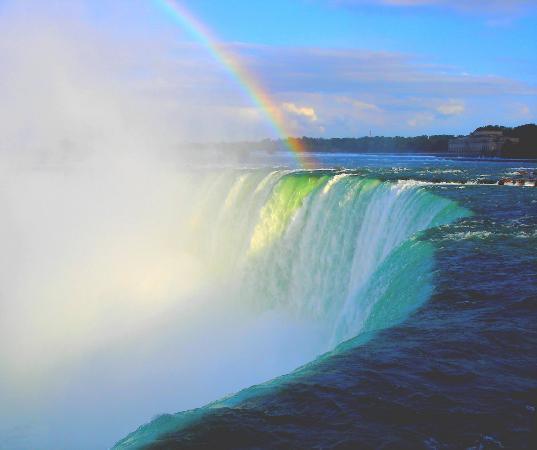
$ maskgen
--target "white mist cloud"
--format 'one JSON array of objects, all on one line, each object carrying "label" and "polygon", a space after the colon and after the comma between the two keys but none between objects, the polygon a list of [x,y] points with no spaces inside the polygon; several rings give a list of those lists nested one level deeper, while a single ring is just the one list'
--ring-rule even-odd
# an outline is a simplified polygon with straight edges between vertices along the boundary
[{"label": "white mist cloud", "polygon": [[[2,362],[0,393],[47,389],[53,376],[97,345],[126,331],[121,324],[131,324],[133,330],[145,320],[147,302],[158,312],[172,296],[188,292],[195,286],[198,275],[196,261],[175,248],[181,237],[176,210],[187,209],[188,202],[161,157],[184,137],[186,111],[182,113],[178,107],[192,101],[188,96],[178,97],[171,103],[163,100],[158,82],[153,89],[146,89],[147,78],[164,77],[176,67],[168,61],[160,36],[127,36],[106,27],[98,27],[88,19],[88,2],[16,2],[0,3],[0,180],[0,205],[3,215],[0,231],[0,245],[3,249],[0,267],[0,358]],[[122,9],[124,25],[129,24],[131,9]],[[174,162],[182,163],[184,155],[174,154]],[[8,414],[1,405],[0,415]]]},{"label": "white mist cloud", "polygon": [[167,70],[157,44],[147,60],[133,49],[146,50],[149,43],[142,40],[118,41],[111,31],[94,29],[80,15],[78,2],[67,4],[60,14],[54,7],[49,12],[40,2],[34,2],[35,11],[27,4],[3,8],[0,15],[2,38],[0,45],[0,96],[3,106],[0,112],[0,131],[2,138],[0,149],[5,157],[54,162],[85,159],[99,155],[108,157],[145,152],[155,152],[181,138],[182,129],[172,129],[166,115],[174,110],[167,103],[158,100],[158,92],[142,92],[138,87],[139,77],[135,74],[146,62],[152,64],[154,73]]},{"label": "white mist cloud", "polygon": [[[197,241],[191,237],[192,199],[198,188],[179,169],[193,157],[178,150],[177,144],[195,138],[202,140],[228,129],[248,128],[247,121],[233,113],[246,105],[244,101],[227,104],[226,97],[237,97],[236,89],[227,87],[225,75],[194,48],[182,42],[178,31],[175,40],[135,18],[144,2],[114,2],[104,23],[90,9],[110,2],[32,1],[0,2],[0,223],[0,422],[0,439],[7,448],[103,448],[153,414],[163,411],[140,392],[137,412],[118,398],[136,390],[139,378],[150,377],[155,366],[135,365],[127,356],[135,357],[149,328],[154,339],[172,307],[176,321],[207,281],[206,265],[196,250]],[[82,436],[88,428],[98,429],[92,439]],[[252,119],[253,129],[261,130],[264,124]],[[123,358],[123,364],[113,366],[109,361]],[[179,372],[183,362],[179,357],[174,369]],[[139,416],[121,429],[133,414]],[[36,436],[30,425],[38,422]]]},{"label": "white mist cloud", "polygon": [[[121,1],[109,6],[107,2],[64,1],[48,2],[32,0],[24,3],[10,1],[0,4],[0,28],[2,32],[0,43],[0,150],[5,158],[57,161],[86,159],[102,152],[104,147],[114,147],[114,151],[106,150],[106,156],[143,152],[156,153],[176,148],[182,142],[263,137],[270,133],[266,117],[255,113],[248,115],[247,110],[254,108],[245,94],[203,47],[187,42],[180,28],[173,24],[172,31],[166,28],[167,18],[158,16],[159,10],[149,11],[158,17],[160,28],[144,22],[147,5],[144,1],[127,2]],[[105,15],[106,20],[95,20],[96,15]]]}]

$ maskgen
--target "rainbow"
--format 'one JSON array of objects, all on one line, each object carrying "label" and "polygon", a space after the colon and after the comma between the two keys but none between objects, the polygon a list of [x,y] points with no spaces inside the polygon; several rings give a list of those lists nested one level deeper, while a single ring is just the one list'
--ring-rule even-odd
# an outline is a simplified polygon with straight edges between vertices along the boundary
[{"label": "rainbow", "polygon": [[217,62],[222,65],[256,106],[262,110],[274,132],[281,138],[288,148],[295,156],[300,166],[306,169],[312,169],[316,167],[315,161],[309,153],[301,140],[291,137],[285,125],[285,121],[280,110],[273,102],[268,93],[259,82],[235,56],[220,44],[211,31],[189,11],[181,4],[173,0],[155,0],[156,4],[171,18],[203,45]]}]

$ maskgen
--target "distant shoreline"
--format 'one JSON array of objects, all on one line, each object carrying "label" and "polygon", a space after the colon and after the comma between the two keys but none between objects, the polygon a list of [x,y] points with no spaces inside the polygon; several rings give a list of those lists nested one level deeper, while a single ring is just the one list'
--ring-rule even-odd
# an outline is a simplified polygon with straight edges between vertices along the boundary
[{"label": "distant shoreline", "polygon": [[[520,158],[498,157],[491,158],[475,157],[460,157],[454,156],[448,152],[444,153],[436,152],[429,152],[431,153],[406,151],[402,152],[378,152],[370,151],[372,152],[354,151],[336,151],[313,151],[307,153],[314,156],[317,155],[353,155],[388,156],[395,156],[399,157],[412,156],[422,156],[446,159],[457,161],[490,162],[530,162],[537,163],[537,158]],[[281,151],[271,153],[273,154],[285,154],[289,152]]]},{"label": "distant shoreline", "polygon": [[451,159],[490,160],[504,159],[509,160],[537,160],[537,124],[527,124],[512,128],[494,125],[490,125],[476,129],[472,134],[482,133],[499,134],[505,137],[504,142],[495,147],[493,156],[483,149],[480,156],[467,155],[459,156],[449,148],[453,141],[464,141],[467,136],[457,135],[425,135],[410,137],[394,136],[396,137],[374,136],[337,138],[290,137],[285,139],[266,139],[254,141],[194,143],[184,145],[199,150],[222,150],[246,155],[253,152],[264,152],[268,154],[287,151],[291,148],[299,148],[306,149],[306,154],[324,153],[329,154],[341,153],[346,154],[416,154],[446,157]]}]

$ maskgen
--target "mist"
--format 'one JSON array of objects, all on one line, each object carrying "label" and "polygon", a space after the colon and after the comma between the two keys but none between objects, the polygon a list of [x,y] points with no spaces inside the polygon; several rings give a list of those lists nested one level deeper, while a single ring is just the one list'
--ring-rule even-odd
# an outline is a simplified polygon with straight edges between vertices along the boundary
[{"label": "mist", "polygon": [[[197,48],[181,41],[181,32],[160,23],[149,2],[11,2],[0,3],[0,206],[2,210],[0,237],[0,449],[103,449],[157,414],[195,407],[293,368],[310,359],[319,351],[311,325],[295,320],[282,321],[276,312],[254,316],[253,311],[240,304],[232,268],[199,250],[208,238],[193,228],[193,218],[205,204],[193,165],[204,163],[204,156],[191,154],[183,142],[210,140],[241,122],[221,114],[218,120],[203,108],[215,94],[193,79],[222,76]],[[224,77],[222,90],[224,97],[237,92]],[[281,350],[294,335],[296,348],[282,355]],[[220,164],[232,164],[232,159],[220,158]],[[249,124],[242,124],[247,138]]]},{"label": "mist", "polygon": [[[286,373],[315,358],[351,335],[335,333],[346,289],[335,289],[335,280],[349,287],[356,245],[353,231],[338,227],[359,227],[360,219],[347,204],[360,191],[358,178],[304,173],[294,177],[292,170],[243,170],[225,153],[196,154],[184,143],[231,137],[240,130],[242,139],[265,128],[236,114],[244,101],[237,86],[197,46],[190,44],[175,26],[169,28],[147,2],[54,2],[7,2],[0,7],[0,104],[0,206],[3,214],[0,231],[0,449],[105,449],[156,415],[195,408]],[[345,248],[328,235],[348,235]],[[350,317],[365,318],[350,305]],[[392,195],[391,189],[382,189],[378,195]],[[337,254],[339,263],[326,265]],[[410,231],[403,228],[398,236],[402,238]]]}]

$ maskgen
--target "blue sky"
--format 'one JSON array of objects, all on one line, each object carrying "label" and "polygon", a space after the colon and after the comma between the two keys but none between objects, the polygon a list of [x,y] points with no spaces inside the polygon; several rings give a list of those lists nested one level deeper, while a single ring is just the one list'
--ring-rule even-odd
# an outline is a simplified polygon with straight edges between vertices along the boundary
[{"label": "blue sky", "polygon": [[[274,0],[270,2],[239,0],[221,1],[197,0],[186,3],[191,10],[211,27],[224,41],[258,46],[255,70],[275,96],[288,94],[290,102],[315,108],[318,121],[325,120],[316,131],[313,124],[302,123],[303,128],[313,134],[354,135],[372,128],[382,134],[449,133],[463,133],[482,123],[504,123],[510,125],[537,120],[537,2],[509,1],[384,1]],[[302,79],[281,74],[286,69],[295,74],[305,70]],[[367,76],[368,71],[381,77],[375,84]],[[351,106],[353,101],[363,105],[358,114]],[[392,76],[386,76],[385,70],[392,71]],[[330,106],[334,101],[339,105],[335,108]]]},{"label": "blue sky", "polygon": [[[184,5],[213,31],[223,45],[241,61],[270,95],[294,135],[330,137],[376,135],[464,134],[484,124],[517,125],[537,121],[537,0],[180,0]],[[35,36],[36,44],[20,44],[19,49],[33,47],[39,59],[50,50],[39,43],[48,41],[39,34],[64,31],[62,42],[49,56],[50,64],[39,71],[65,66],[73,68],[73,89],[80,87],[80,72],[107,84],[114,70],[114,91],[118,83],[160,100],[147,107],[160,113],[157,123],[168,122],[170,129],[185,139],[230,140],[275,137],[266,116],[202,45],[166,15],[156,0],[31,0],[23,3],[15,0],[0,0],[0,16],[18,38]],[[47,16],[49,26],[34,25],[39,16]],[[64,55],[74,55],[77,60],[66,63]],[[89,65],[88,50],[94,60]],[[108,102],[109,93],[100,100]]]},{"label": "blue sky", "polygon": [[343,136],[366,134],[370,128],[378,134],[463,133],[483,123],[500,123],[511,125],[537,120],[537,1],[528,1],[358,0],[274,0],[270,1],[234,0],[223,1],[191,0],[183,3],[224,41],[233,46],[278,101],[315,109],[317,119],[314,123],[307,117],[293,117],[296,133]]}]

